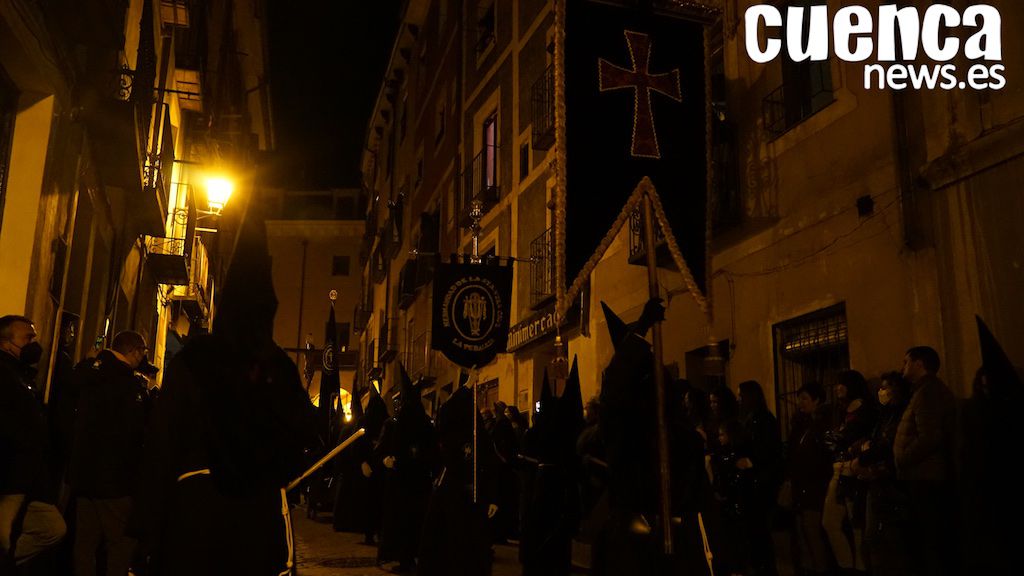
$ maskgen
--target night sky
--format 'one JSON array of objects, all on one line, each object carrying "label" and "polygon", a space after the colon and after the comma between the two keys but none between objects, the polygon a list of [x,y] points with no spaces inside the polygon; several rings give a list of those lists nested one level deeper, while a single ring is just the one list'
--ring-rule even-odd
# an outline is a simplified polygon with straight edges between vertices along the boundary
[{"label": "night sky", "polygon": [[270,19],[269,33],[273,110],[277,139],[277,151],[272,160],[272,184],[293,189],[359,186],[359,161],[367,125],[397,29],[401,0],[291,2],[283,0],[269,0],[268,7]]}]

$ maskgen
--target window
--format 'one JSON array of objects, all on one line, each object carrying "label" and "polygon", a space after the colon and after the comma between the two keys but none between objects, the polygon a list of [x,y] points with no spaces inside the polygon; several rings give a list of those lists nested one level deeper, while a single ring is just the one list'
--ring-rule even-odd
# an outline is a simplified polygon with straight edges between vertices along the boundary
[{"label": "window", "polygon": [[0,66],[0,217],[2,217],[5,197],[5,190],[10,158],[14,124],[16,115],[17,93],[13,84],[7,77],[4,71]]},{"label": "window", "polygon": [[776,414],[785,439],[788,435],[792,417],[796,412],[796,393],[803,384],[813,381],[823,384],[827,390],[832,391],[838,372],[849,368],[848,330],[844,303],[810,313],[775,325],[773,329],[775,356],[775,394]]},{"label": "window", "polygon": [[482,151],[483,157],[482,174],[482,182],[487,189],[497,187],[497,175],[496,171],[497,165],[497,112],[495,111],[488,116],[484,121],[482,127]]},{"label": "window", "polygon": [[496,4],[495,0],[480,0],[477,5],[477,36],[476,51],[478,55],[482,55],[495,41],[496,17]]},{"label": "window", "polygon": [[530,172],[530,145],[528,140],[520,146],[519,171],[519,175],[520,181],[525,180],[528,176]]},{"label": "window", "polygon": [[346,255],[344,256],[333,256],[332,263],[332,276],[348,276],[350,271],[350,257]]},{"label": "window", "polygon": [[338,333],[337,336],[337,342],[339,349],[347,349],[350,343],[351,325],[348,321],[337,324]]},{"label": "window", "polygon": [[[782,84],[765,97],[763,104],[764,125],[771,138],[778,138],[797,125],[824,108],[834,100],[830,64],[830,60],[794,62],[788,56],[788,51],[784,51],[781,60]],[[789,0],[788,6],[810,6],[823,3],[825,0]],[[806,44],[809,35],[810,19],[809,10],[805,10],[805,17],[803,21],[803,37]],[[784,39],[786,34],[785,21],[781,32]],[[789,11],[783,13],[785,18]]]}]

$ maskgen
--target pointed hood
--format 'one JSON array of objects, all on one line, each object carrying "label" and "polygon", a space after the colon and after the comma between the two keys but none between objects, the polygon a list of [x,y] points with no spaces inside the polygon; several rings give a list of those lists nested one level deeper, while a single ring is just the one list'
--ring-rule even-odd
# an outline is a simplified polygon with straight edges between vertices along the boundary
[{"label": "pointed hood", "polygon": [[468,373],[464,371],[460,370],[459,375],[458,384],[456,390],[460,388],[465,387],[468,382],[470,377]]},{"label": "pointed hood", "polygon": [[543,413],[553,407],[553,397],[550,386],[547,370],[545,368],[544,372],[540,394],[540,400],[541,412]]},{"label": "pointed hood", "polygon": [[373,385],[371,384],[368,392],[369,396],[366,408],[360,421],[360,426],[366,430],[366,436],[372,440],[376,440],[384,423],[389,417],[388,409],[384,400]]},{"label": "pointed hood", "polygon": [[986,375],[989,396],[995,401],[1009,401],[1020,396],[1022,387],[1021,379],[1015,367],[992,332],[980,317],[976,315],[976,320],[982,356],[982,366]]},{"label": "pointed hood", "polygon": [[402,363],[398,363],[400,374],[400,388],[401,400],[399,413],[396,415],[401,420],[415,420],[426,419],[426,414],[424,410],[419,390],[413,383]]},{"label": "pointed hood", "polygon": [[[474,411],[472,391],[464,386],[457,389],[438,410],[437,431],[443,447],[447,449],[458,446],[460,450],[463,443],[472,440],[473,420]],[[481,426],[483,422],[478,422]]]},{"label": "pointed hood", "polygon": [[601,301],[601,306],[603,310],[609,333],[610,338],[615,349],[622,343],[629,331],[628,325],[618,317],[604,301]]},{"label": "pointed hood", "polygon": [[361,401],[361,390],[359,385],[358,376],[353,381],[351,396],[350,414],[352,422],[358,422],[363,417],[364,413]]},{"label": "pointed hood", "polygon": [[570,427],[577,430],[582,429],[584,423],[582,394],[579,376],[577,357],[574,355],[570,371],[566,382],[565,389],[559,401],[561,408],[562,416]]},{"label": "pointed hood", "polygon": [[261,213],[251,205],[243,217],[237,235],[236,244],[225,280],[223,289],[219,291],[212,332],[225,338],[235,350],[246,355],[258,355],[260,351],[273,341],[273,324],[278,302],[274,291],[271,272],[271,261],[268,250],[265,223]]}]

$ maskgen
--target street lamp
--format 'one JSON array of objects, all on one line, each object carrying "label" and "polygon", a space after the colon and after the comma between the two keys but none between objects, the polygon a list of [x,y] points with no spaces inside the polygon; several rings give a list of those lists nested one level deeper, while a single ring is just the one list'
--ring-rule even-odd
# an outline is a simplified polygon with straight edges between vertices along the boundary
[{"label": "street lamp", "polygon": [[232,194],[234,187],[233,182],[225,177],[210,177],[206,179],[207,200],[211,211],[219,214],[223,209]]}]

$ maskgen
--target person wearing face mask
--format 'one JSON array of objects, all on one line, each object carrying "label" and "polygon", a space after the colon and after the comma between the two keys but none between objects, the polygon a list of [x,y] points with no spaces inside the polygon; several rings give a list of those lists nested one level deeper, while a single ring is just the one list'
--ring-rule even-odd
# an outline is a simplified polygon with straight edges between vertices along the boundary
[{"label": "person wearing face mask", "polygon": [[858,477],[867,482],[866,511],[864,543],[873,574],[879,576],[905,574],[910,571],[909,561],[907,557],[906,524],[907,497],[900,483],[896,482],[893,455],[893,441],[902,416],[909,400],[909,383],[897,372],[890,372],[882,375],[878,391],[879,415],[878,421],[869,439],[861,445],[855,468]]},{"label": "person wearing face mask", "polygon": [[106,553],[106,575],[127,575],[134,548],[134,540],[124,534],[131,509],[142,451],[147,403],[147,391],[134,374],[146,361],[148,346],[142,335],[132,331],[123,331],[114,336],[110,347],[100,352],[94,360],[80,363],[75,372],[74,381],[79,397],[70,473],[72,491],[77,498],[74,552],[75,575],[91,576],[97,573],[97,552],[102,546]]},{"label": "person wearing face mask", "polygon": [[33,366],[39,362],[42,352],[32,320],[22,316],[9,315],[0,317],[0,570],[23,563],[60,542],[66,531],[66,526],[58,510],[52,503],[52,495],[48,495],[46,427],[41,405],[33,389],[36,371]]}]

